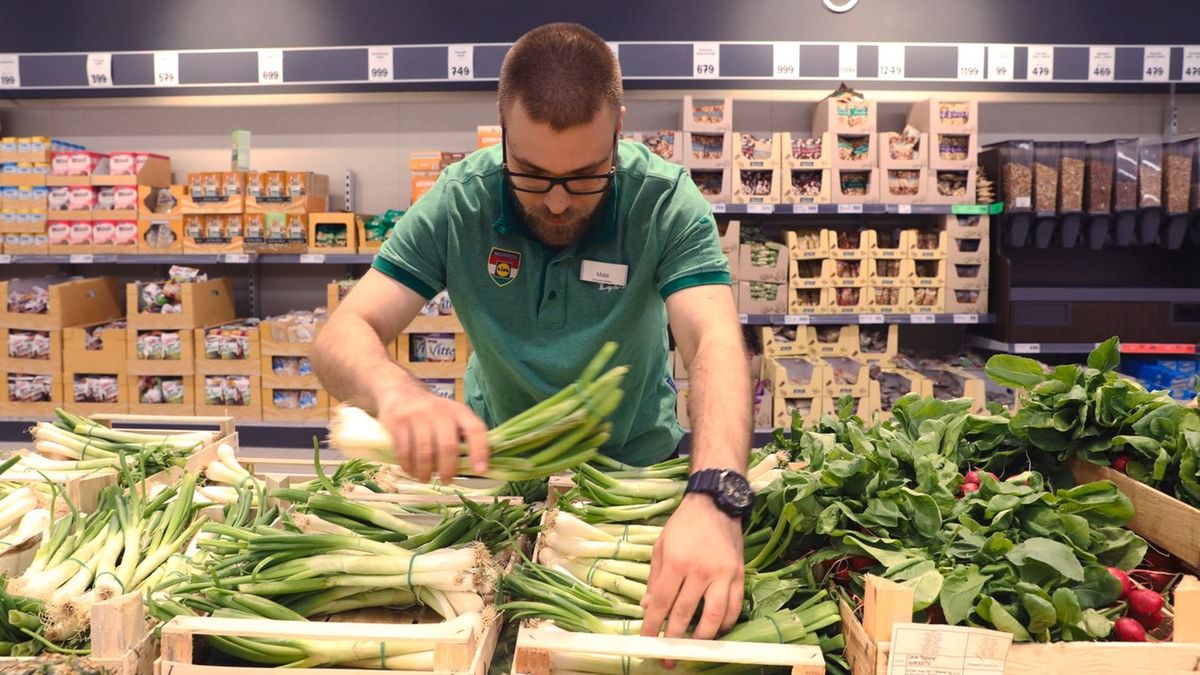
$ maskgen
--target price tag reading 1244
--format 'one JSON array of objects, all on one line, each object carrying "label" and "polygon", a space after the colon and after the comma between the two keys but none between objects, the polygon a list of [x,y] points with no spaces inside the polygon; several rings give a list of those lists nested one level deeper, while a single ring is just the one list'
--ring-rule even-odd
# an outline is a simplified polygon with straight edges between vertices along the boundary
[{"label": "price tag reading 1244", "polygon": [[705,79],[719,78],[720,48],[719,43],[711,42],[693,43],[693,77]]},{"label": "price tag reading 1244", "polygon": [[258,51],[258,80],[260,84],[279,84],[284,81],[283,74],[283,54],[282,50],[276,49],[262,49]]},{"label": "price tag reading 1244", "polygon": [[448,51],[448,80],[467,80],[474,79],[474,66],[473,45],[450,45]]}]

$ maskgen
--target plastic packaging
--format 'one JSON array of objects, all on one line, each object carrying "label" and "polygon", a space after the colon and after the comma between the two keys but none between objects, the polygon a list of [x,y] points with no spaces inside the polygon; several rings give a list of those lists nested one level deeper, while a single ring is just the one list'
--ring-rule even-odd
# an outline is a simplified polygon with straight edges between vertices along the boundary
[{"label": "plastic packaging", "polygon": [[1162,207],[1162,199],[1163,177],[1162,173],[1163,163],[1163,145],[1154,143],[1140,143],[1138,180],[1139,190],[1139,207]]},{"label": "plastic packaging", "polygon": [[1034,153],[1035,158],[1033,171],[1034,183],[1034,203],[1036,211],[1055,211],[1057,207],[1057,196],[1060,154],[1060,144],[1056,142],[1044,142],[1040,141],[1035,144]]},{"label": "plastic packaging", "polygon": [[1120,139],[1113,141],[1115,147],[1116,169],[1114,191],[1114,211],[1128,211],[1135,210],[1138,206],[1138,187],[1140,152],[1140,141],[1136,139]]},{"label": "plastic packaging", "polygon": [[1190,139],[1164,145],[1163,201],[1169,213],[1182,213],[1189,210],[1193,178],[1192,173],[1193,165],[1200,139]]},{"label": "plastic packaging", "polygon": [[1058,209],[1065,212],[1076,211],[1082,211],[1084,191],[1086,144],[1082,142],[1060,142],[1059,189]]},{"label": "plastic packaging", "polygon": [[1116,145],[1113,141],[1089,144],[1086,149],[1088,160],[1085,184],[1085,206],[1088,213],[1107,213],[1113,211],[1113,192],[1115,179]]},{"label": "plastic packaging", "polygon": [[1033,185],[1034,141],[1014,140],[997,145],[1000,162],[1000,179],[1003,198],[1009,208],[1016,209],[1030,209],[1033,205]]}]

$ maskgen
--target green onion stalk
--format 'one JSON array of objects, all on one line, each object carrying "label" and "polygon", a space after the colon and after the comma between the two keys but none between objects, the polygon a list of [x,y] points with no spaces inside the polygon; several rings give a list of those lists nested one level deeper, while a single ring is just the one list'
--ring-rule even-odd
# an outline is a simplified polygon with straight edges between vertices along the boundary
[{"label": "green onion stalk", "polygon": [[[575,467],[595,457],[603,444],[609,439],[612,425],[605,420],[617,409],[622,397],[620,385],[629,368],[622,365],[600,373],[617,349],[616,343],[607,343],[595,356],[574,384],[490,430],[487,435],[487,444],[490,452],[489,467],[483,476],[506,481],[519,481],[541,478]],[[330,444],[350,457],[395,464],[392,437],[380,423],[360,409],[344,405],[336,411],[331,425]],[[459,448],[460,461],[458,473],[465,475],[473,473],[467,446],[464,442]]]},{"label": "green onion stalk", "polygon": [[51,479],[72,478],[99,473],[121,472],[122,462],[125,457],[134,465],[144,466],[151,474],[177,464],[212,440],[211,432],[199,432],[179,434],[157,434],[133,432],[108,428],[90,419],[74,415],[62,409],[56,409],[56,420],[52,422],[41,422],[31,429],[34,440],[34,452],[22,453],[22,459],[13,468],[13,475],[32,475],[43,474]]}]

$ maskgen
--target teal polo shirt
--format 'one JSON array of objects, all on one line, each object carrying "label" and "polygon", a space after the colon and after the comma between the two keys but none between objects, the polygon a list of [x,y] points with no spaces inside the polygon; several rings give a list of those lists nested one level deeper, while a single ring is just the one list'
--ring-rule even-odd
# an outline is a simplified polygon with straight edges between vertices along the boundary
[{"label": "teal polo shirt", "polygon": [[[595,213],[590,231],[579,242],[563,250],[547,249],[527,228],[502,173],[500,146],[480,150],[444,170],[435,186],[406,212],[373,262],[373,267],[428,299],[446,288],[474,349],[464,382],[468,404],[491,428],[571,384],[607,340],[621,345],[610,364],[631,366],[623,384],[624,398],[612,418],[612,436],[601,451],[617,460],[642,465],[661,461],[673,452],[682,436],[675,412],[676,394],[669,373],[666,298],[677,291],[700,285],[731,283],[710,207],[683,168],[663,160],[638,143],[620,142],[615,185]],[[625,286],[581,280],[584,261],[624,265],[628,272]]]}]

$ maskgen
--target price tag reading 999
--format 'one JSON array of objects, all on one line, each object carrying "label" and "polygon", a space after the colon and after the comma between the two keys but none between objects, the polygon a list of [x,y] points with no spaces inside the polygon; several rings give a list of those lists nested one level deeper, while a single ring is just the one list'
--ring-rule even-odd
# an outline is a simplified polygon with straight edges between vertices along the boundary
[{"label": "price tag reading 999", "polygon": [[799,43],[794,42],[774,43],[773,71],[772,76],[777,79],[793,79],[799,77]]},{"label": "price tag reading 999", "polygon": [[714,79],[720,77],[720,44],[713,42],[695,43],[693,47],[693,77],[704,79]]},{"label": "price tag reading 999", "polygon": [[390,82],[393,78],[392,74],[393,58],[393,47],[389,46],[383,46],[381,47],[372,47],[368,49],[368,81],[373,82]]},{"label": "price tag reading 999", "polygon": [[448,80],[469,80],[474,79],[474,64],[473,45],[450,45],[448,51]]}]

